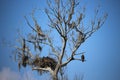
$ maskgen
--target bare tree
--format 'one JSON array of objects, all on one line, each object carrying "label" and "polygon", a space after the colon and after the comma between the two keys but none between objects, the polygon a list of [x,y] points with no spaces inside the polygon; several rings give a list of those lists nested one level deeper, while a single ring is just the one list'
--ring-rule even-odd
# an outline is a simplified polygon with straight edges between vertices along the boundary
[{"label": "bare tree", "polygon": [[[103,25],[107,17],[107,14],[104,14],[101,16],[98,15],[99,11],[99,9],[96,9],[95,14],[93,20],[90,21],[91,25],[87,26],[83,25],[85,24],[83,20],[85,19],[85,7],[83,7],[80,11],[79,7],[80,5],[80,1],[78,0],[64,0],[66,1],[60,0],[47,0],[48,9],[47,7],[45,10],[45,12],[49,20],[48,27],[46,27],[47,32],[45,32],[41,29],[44,28],[40,26],[34,16],[34,12],[33,10],[32,17],[32,18],[34,22],[34,26],[30,24],[26,16],[25,18],[28,25],[32,30],[32,31],[29,35],[24,38],[25,37],[20,36],[19,41],[20,39],[19,44],[20,42],[21,46],[15,46],[16,51],[15,56],[16,61],[17,59],[19,69],[20,69],[22,65],[23,67],[30,66],[31,66],[32,70],[36,70],[42,74],[46,72],[49,72],[54,80],[58,80],[59,72],[62,76],[64,74],[64,70],[62,70],[66,65],[72,61],[77,60],[83,62],[85,61],[85,57],[84,53],[86,52],[78,52],[81,45],[83,43],[95,32]],[[41,56],[42,52],[42,49],[46,47],[47,45],[48,49],[48,56],[47,53],[45,57]],[[31,46],[35,47],[34,48],[34,52],[32,52]],[[59,41],[59,43],[56,43],[55,40]],[[78,58],[75,57],[77,56],[82,56]],[[53,35],[53,34],[57,35],[57,37]],[[56,45],[59,44],[61,45]]]}]

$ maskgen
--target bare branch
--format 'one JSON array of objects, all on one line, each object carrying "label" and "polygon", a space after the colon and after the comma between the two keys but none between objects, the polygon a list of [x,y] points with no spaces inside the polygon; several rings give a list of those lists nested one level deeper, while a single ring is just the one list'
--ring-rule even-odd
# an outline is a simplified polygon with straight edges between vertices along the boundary
[{"label": "bare branch", "polygon": [[25,19],[28,25],[32,30],[36,32],[36,31],[29,22],[26,16],[24,16]]},{"label": "bare branch", "polygon": [[58,22],[55,21],[54,23],[54,21],[50,16],[49,10],[47,9],[45,9],[45,13],[46,13],[50,21],[51,25],[49,25],[50,27],[55,28],[60,35],[63,36],[61,29],[58,25]]},{"label": "bare branch", "polygon": [[37,34],[39,35],[37,36],[45,37],[45,34],[43,34],[40,24],[39,26],[34,16],[34,10],[32,13],[32,18],[35,24],[35,26],[36,30],[35,28]]},{"label": "bare branch", "polygon": [[71,2],[70,13],[69,12],[67,23],[70,24],[70,22],[74,13],[75,1],[76,0],[71,0]]},{"label": "bare branch", "polygon": [[67,41],[66,37],[61,38],[63,39],[62,52],[61,50],[60,58],[59,59],[61,65],[62,61],[64,55],[67,42]]},{"label": "bare branch", "polygon": [[49,67],[46,68],[34,67],[33,66],[32,70],[39,70],[48,71],[52,74],[53,74],[53,70]]},{"label": "bare branch", "polygon": [[78,42],[76,42],[76,44],[73,49],[72,52],[71,57],[69,57],[69,59],[60,66],[64,66],[67,65],[70,61],[75,60],[74,57],[76,54],[75,54],[78,49],[80,46],[82,42],[78,40]]},{"label": "bare branch", "polygon": [[48,36],[48,42],[50,42],[46,45],[49,45],[54,53],[55,53],[55,54],[58,58],[59,52],[55,50],[55,46],[54,48],[51,40]]},{"label": "bare branch", "polygon": [[[96,21],[95,21],[92,21],[91,24],[92,27],[91,30],[85,33],[86,37],[85,39],[89,38],[92,34],[98,30],[104,23],[107,18],[108,14],[106,14],[101,18],[99,18],[97,22]],[[96,24],[95,26],[95,22],[97,23]]]}]

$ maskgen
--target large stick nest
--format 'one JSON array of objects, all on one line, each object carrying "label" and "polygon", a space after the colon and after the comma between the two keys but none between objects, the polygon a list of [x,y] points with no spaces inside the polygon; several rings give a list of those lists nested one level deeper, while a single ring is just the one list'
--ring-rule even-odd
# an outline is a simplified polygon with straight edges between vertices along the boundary
[{"label": "large stick nest", "polygon": [[[21,57],[21,61],[19,63],[18,61],[18,66],[20,70],[21,66],[26,67],[27,65],[31,66],[30,65],[33,67],[44,68],[48,68],[46,67],[52,68],[50,69],[54,71],[56,67],[57,63],[58,62],[54,59],[50,57],[38,57],[38,56],[33,59],[29,59],[31,58],[26,55],[25,55]],[[40,71],[42,70],[37,70]]]},{"label": "large stick nest", "polygon": [[48,57],[41,57],[43,58],[38,57],[36,58],[35,59],[32,64],[32,65],[36,67],[45,68],[49,67],[53,70],[55,70],[57,62],[55,62],[57,61],[52,58]]}]

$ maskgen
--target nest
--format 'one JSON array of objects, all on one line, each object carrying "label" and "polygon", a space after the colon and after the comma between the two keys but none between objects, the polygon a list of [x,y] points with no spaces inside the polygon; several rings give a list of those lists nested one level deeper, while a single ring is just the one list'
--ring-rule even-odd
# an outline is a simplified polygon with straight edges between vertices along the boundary
[{"label": "nest", "polygon": [[52,59],[54,58],[46,57],[44,57],[40,58],[39,57],[35,58],[35,60],[33,61],[33,65],[36,67],[45,68],[49,67],[53,70],[55,70],[57,64],[56,60]]},{"label": "nest", "polygon": [[[56,67],[57,63],[57,61],[52,58],[48,57],[37,57],[39,56],[35,57],[34,61],[33,59],[30,59],[30,57],[26,55],[25,55],[21,57],[21,61],[18,62],[18,67],[20,71],[21,67],[21,66],[25,68],[26,66],[31,65],[34,67],[45,68],[50,67],[48,68],[52,68],[50,69],[54,71]],[[47,71],[42,70],[38,70],[36,71],[40,72],[41,75],[42,73]]]}]

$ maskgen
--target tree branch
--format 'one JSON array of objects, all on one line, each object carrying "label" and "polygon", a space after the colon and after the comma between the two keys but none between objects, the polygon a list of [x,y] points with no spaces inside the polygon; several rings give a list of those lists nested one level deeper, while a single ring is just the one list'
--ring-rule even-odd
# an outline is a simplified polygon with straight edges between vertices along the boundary
[{"label": "tree branch", "polygon": [[60,65],[62,63],[62,59],[64,55],[67,42],[67,41],[66,37],[61,38],[63,39],[62,51],[61,52],[59,62],[60,60]]},{"label": "tree branch", "polygon": [[80,46],[82,42],[79,40],[76,42],[76,44],[73,49],[71,54],[71,58],[70,56],[69,59],[65,62],[61,64],[62,67],[66,65],[71,61],[74,60],[74,56],[77,54],[75,54],[77,50]]},{"label": "tree branch", "polygon": [[48,36],[48,42],[50,42],[46,45],[49,45],[54,53],[55,53],[56,57],[57,56],[58,58],[59,52],[57,52],[53,46],[53,45],[50,38]]},{"label": "tree branch", "polygon": [[32,70],[38,70],[49,71],[53,76],[53,71],[50,67],[44,68],[37,67],[33,67]]},{"label": "tree branch", "polygon": [[26,16],[24,16],[25,19],[28,25],[32,30],[36,32],[36,31],[29,22]]}]

